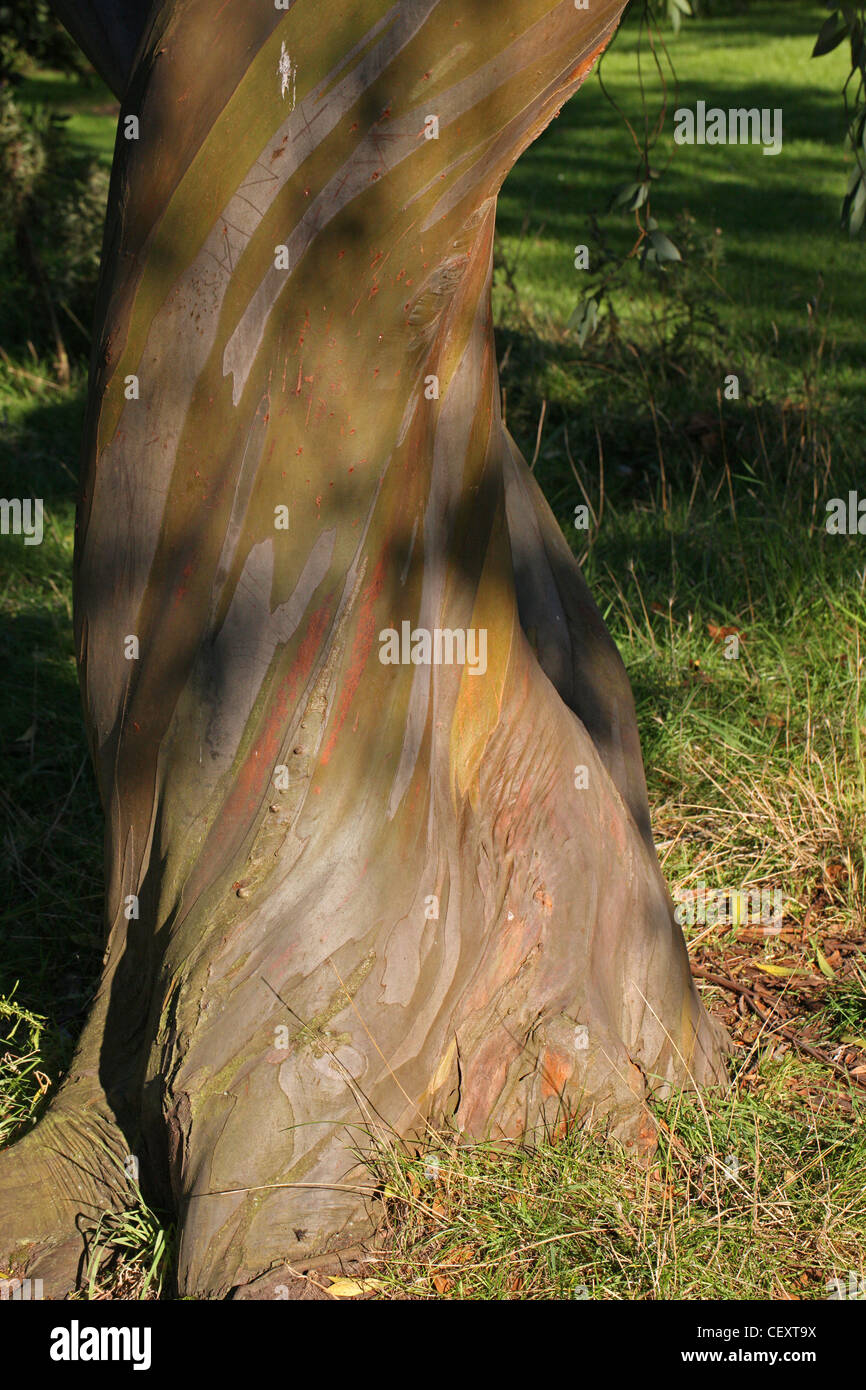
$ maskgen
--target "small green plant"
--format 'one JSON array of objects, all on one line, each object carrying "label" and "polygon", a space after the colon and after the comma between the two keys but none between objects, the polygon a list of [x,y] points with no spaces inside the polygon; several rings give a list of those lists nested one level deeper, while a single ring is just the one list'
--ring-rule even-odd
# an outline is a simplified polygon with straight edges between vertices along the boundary
[{"label": "small green plant", "polygon": [[167,1224],[148,1206],[137,1187],[133,1184],[136,1201],[122,1212],[102,1212],[87,1236],[86,1270],[82,1282],[81,1296],[90,1300],[102,1298],[159,1299],[163,1293],[173,1256],[173,1227]]}]

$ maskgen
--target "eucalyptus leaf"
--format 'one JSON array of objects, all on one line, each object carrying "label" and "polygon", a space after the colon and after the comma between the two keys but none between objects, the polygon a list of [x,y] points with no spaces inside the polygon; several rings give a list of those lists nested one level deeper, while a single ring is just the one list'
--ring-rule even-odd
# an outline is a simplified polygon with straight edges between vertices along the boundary
[{"label": "eucalyptus leaf", "polygon": [[842,42],[848,32],[848,25],[839,16],[838,11],[835,12],[825,21],[820,30],[812,52],[812,57],[822,56],[832,51]]},{"label": "eucalyptus leaf", "polygon": [[655,228],[648,233],[654,250],[659,261],[667,261],[676,262],[682,259],[680,251],[670,239],[659,229]]},{"label": "eucalyptus leaf", "polygon": [[853,238],[860,230],[866,216],[866,181],[861,177],[857,190],[850,205],[849,218],[849,235]]}]

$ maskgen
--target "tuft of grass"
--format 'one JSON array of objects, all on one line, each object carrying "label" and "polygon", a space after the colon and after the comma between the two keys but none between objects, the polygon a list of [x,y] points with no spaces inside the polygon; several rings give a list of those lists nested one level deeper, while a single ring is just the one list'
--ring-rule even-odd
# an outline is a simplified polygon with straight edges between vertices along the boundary
[{"label": "tuft of grass", "polygon": [[793,1058],[762,1062],[762,1093],[715,1096],[702,1105],[693,1094],[676,1094],[655,1106],[660,1140],[654,1157],[641,1166],[598,1132],[576,1127],[555,1142],[543,1135],[534,1142],[461,1145],[457,1135],[432,1137],[420,1148],[379,1143],[372,1166],[380,1185],[386,1243],[370,1266],[386,1297],[420,1299],[826,1299],[833,1278],[862,1277],[866,1211],[862,1174],[866,1153],[865,1108],[858,1102],[854,1126],[828,1102],[792,1086],[802,1071]]},{"label": "tuft of grass", "polygon": [[174,1227],[149,1208],[139,1191],[138,1201],[121,1213],[102,1213],[86,1236],[87,1247],[86,1266],[80,1288],[72,1298],[91,1300],[121,1299],[128,1300],[159,1300],[163,1295],[171,1275],[174,1256]]}]

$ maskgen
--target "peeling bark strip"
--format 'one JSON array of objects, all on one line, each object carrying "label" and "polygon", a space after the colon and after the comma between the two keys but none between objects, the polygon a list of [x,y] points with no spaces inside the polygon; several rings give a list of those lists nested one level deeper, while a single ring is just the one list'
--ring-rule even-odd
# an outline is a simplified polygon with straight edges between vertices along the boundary
[{"label": "peeling bark strip", "polygon": [[[19,1186],[1,1257],[62,1284],[74,1275],[76,1214],[124,1201],[124,1155],[139,1155],[145,1189],[177,1204],[182,1293],[221,1297],[275,1265],[343,1245],[370,1228],[352,1149],[382,1123],[405,1135],[446,1119],[470,1136],[509,1135],[592,1110],[629,1143],[645,1138],[647,1085],[720,1079],[722,1042],[701,1009],[653,846],[632,698],[621,662],[554,519],[501,419],[489,297],[496,195],[509,168],[583,80],[616,26],[623,0],[595,0],[587,12],[554,0],[297,0],[285,11],[258,0],[165,0],[148,15],[123,106],[139,120],[139,140],[118,138],[92,376],[76,559],[76,632],[87,723],[106,816],[108,946],[104,980],[69,1076],[43,1125],[0,1159],[0,1201]],[[382,662],[381,632],[485,633],[485,666],[445,662]],[[99,1136],[100,1164],[79,1164]]]}]

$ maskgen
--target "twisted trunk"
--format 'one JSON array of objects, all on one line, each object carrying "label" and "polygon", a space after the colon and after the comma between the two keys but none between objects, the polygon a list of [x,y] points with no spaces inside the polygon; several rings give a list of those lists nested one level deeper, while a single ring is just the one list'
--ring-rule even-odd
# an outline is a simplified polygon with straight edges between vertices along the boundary
[{"label": "twisted trunk", "polygon": [[[295,0],[287,13],[250,0],[166,0],[146,20],[126,87],[106,235],[77,542],[76,629],[86,720],[106,815],[108,945],[104,980],[76,1061],[46,1121],[0,1158],[0,1200],[5,1208],[28,1146],[27,1200],[6,1224],[0,1259],[68,1283],[81,1250],[71,1238],[83,1207],[124,1201],[123,1155],[136,1153],[149,1188],[177,1207],[182,1293],[222,1297],[279,1264],[344,1246],[370,1229],[370,1211],[352,1152],[380,1124],[406,1136],[447,1120],[471,1136],[512,1135],[591,1110],[629,1144],[649,1138],[644,1096],[652,1085],[719,1079],[722,1042],[700,1007],[653,846],[632,699],[623,667],[555,521],[501,419],[490,303],[491,253],[497,192],[509,168],[584,79],[617,23],[623,0],[596,0],[585,13],[568,0],[401,0],[398,4]],[[382,633],[470,633],[466,662],[388,664]],[[139,139],[123,139],[125,115],[139,117]],[[75,1184],[88,1147],[103,1157]]]}]

